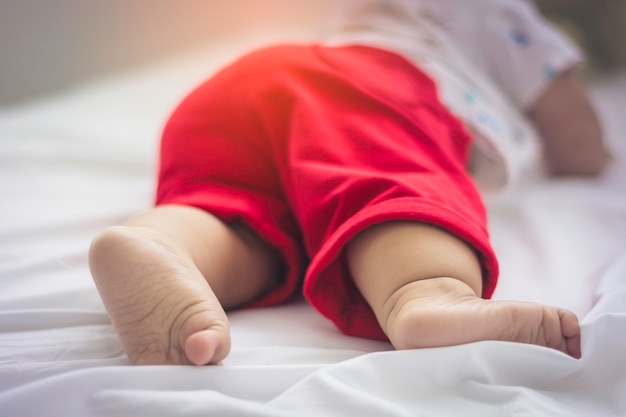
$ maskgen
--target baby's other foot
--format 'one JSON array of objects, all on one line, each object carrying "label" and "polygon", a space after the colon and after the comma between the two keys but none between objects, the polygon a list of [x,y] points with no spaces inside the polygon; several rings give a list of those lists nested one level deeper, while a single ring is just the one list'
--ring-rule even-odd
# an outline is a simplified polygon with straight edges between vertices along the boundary
[{"label": "baby's other foot", "polygon": [[151,231],[121,226],[108,229],[95,239],[90,251],[90,264],[95,281],[108,313],[118,333],[125,351],[133,364],[146,365],[169,364],[190,364],[201,365],[218,363],[225,358],[230,349],[229,323],[225,313],[207,282],[191,261],[177,251],[166,238]]},{"label": "baby's other foot", "polygon": [[580,333],[578,319],[573,313],[563,309],[525,302],[486,300],[475,296],[474,292],[461,281],[450,278],[433,278],[407,284],[390,297],[389,302],[394,305],[386,311],[390,311],[386,325],[386,332],[395,348],[406,349],[449,346],[485,340],[495,340],[525,343],[553,348],[576,358],[581,358]]}]

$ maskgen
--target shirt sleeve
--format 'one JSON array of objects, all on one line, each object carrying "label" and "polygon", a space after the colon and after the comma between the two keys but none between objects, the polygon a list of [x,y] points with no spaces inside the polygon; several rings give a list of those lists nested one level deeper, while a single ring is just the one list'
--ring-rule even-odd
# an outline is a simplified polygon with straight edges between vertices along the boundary
[{"label": "shirt sleeve", "polygon": [[573,41],[543,16],[529,0],[420,0],[422,6],[430,11],[446,33],[459,47],[463,53],[489,76],[520,109],[528,109],[553,79],[561,73],[578,65],[584,60],[583,54]]}]

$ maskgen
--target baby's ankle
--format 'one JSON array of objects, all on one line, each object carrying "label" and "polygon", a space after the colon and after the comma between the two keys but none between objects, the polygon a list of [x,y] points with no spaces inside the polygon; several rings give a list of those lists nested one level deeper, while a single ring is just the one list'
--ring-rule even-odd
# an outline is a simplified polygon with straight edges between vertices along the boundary
[{"label": "baby's ankle", "polygon": [[396,349],[407,349],[427,346],[416,346],[415,337],[407,335],[418,333],[429,334],[445,331],[444,327],[440,329],[437,324],[448,308],[463,302],[480,299],[468,284],[459,279],[447,277],[435,277],[408,283],[401,287],[388,298],[384,308],[386,314],[380,321],[384,331]]}]

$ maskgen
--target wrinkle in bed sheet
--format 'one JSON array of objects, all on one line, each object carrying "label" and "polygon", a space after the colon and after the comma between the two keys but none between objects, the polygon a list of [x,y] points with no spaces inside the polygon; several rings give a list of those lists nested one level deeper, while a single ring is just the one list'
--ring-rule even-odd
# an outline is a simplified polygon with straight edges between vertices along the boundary
[{"label": "wrinkle in bed sheet", "polygon": [[626,123],[623,112],[626,101],[626,74],[594,84],[593,91],[617,159],[605,177],[598,180],[531,181],[520,188],[488,201],[494,246],[501,260],[502,277],[495,297],[545,302],[573,309],[582,319],[583,357],[579,362],[555,351],[533,346],[489,341],[447,348],[395,352],[385,343],[343,336],[302,301],[266,309],[238,311],[232,314],[233,352],[220,367],[129,367],[89,275],[85,254],[93,234],[152,204],[157,137],[169,111],[189,89],[237,51],[229,48],[222,52],[206,51],[73,90],[63,95],[0,111],[0,364],[0,415],[9,417],[36,416],[88,417],[93,416],[423,416],[626,416],[626,160]]}]

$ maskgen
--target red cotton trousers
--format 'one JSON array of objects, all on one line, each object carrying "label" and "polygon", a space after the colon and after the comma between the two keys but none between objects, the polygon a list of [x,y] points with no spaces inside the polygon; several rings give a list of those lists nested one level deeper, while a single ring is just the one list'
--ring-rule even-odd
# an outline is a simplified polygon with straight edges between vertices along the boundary
[{"label": "red cotton trousers", "polygon": [[391,52],[366,46],[327,47],[316,45],[284,45],[258,50],[226,66],[188,95],[173,112],[163,132],[156,204],[184,204],[207,210],[225,222],[244,224],[279,250],[287,267],[281,285],[252,305],[263,306],[283,302],[302,289],[310,303],[348,335],[387,340],[374,315],[352,281],[342,249],[355,234],[369,226],[385,221],[406,220],[429,223],[443,228],[471,245],[478,255],[484,273],[484,297],[491,297],[497,280],[498,265],[489,241],[485,209],[478,191],[466,169],[471,140],[458,120],[440,103],[434,82],[406,59]]}]

